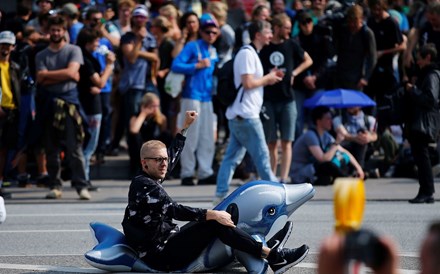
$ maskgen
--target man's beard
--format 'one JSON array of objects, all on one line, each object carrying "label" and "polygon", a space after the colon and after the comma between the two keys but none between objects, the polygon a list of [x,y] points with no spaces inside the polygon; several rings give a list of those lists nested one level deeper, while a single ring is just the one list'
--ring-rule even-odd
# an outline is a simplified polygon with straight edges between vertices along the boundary
[{"label": "man's beard", "polygon": [[59,44],[60,43],[63,41],[64,37],[54,38],[56,37],[50,36],[50,41],[53,43]]}]

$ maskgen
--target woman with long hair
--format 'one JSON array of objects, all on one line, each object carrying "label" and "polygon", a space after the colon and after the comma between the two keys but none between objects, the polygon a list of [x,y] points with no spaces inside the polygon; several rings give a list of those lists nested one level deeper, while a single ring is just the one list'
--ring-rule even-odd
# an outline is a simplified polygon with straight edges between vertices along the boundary
[{"label": "woman with long hair", "polygon": [[194,12],[190,11],[191,12],[187,12],[181,17],[180,22],[180,27],[182,31],[182,35],[180,39],[176,42],[176,45],[173,51],[173,57],[176,57],[188,42],[197,40],[199,37],[199,33],[200,23],[198,15]]}]

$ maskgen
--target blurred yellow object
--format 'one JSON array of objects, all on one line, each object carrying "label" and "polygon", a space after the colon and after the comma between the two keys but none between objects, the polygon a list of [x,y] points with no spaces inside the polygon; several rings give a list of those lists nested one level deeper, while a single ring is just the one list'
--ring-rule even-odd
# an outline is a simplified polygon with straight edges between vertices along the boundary
[{"label": "blurred yellow object", "polygon": [[336,232],[341,233],[345,233],[349,231],[356,230],[360,228],[362,221],[365,204],[365,191],[364,180],[357,178],[337,178],[334,183],[334,205],[335,227]]}]

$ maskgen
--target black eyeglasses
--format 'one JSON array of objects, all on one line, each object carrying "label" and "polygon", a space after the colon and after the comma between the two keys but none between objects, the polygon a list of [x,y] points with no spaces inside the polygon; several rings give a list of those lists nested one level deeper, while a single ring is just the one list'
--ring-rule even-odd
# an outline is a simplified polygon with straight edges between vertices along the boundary
[{"label": "black eyeglasses", "polygon": [[219,33],[215,31],[205,30],[204,33],[208,35],[212,35],[210,34],[216,35]]},{"label": "black eyeglasses", "polygon": [[154,161],[158,164],[160,164],[164,162],[168,162],[169,160],[169,158],[167,157],[146,157],[143,159],[154,160],[156,160]]}]

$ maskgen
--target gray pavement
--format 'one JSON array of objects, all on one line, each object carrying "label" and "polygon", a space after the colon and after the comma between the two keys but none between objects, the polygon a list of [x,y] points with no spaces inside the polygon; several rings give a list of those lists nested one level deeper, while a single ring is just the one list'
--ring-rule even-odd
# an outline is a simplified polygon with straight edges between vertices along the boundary
[{"label": "gray pavement", "polygon": [[[113,166],[114,162],[110,162],[98,169],[94,168],[95,176],[107,179],[93,180],[94,185],[99,186],[99,191],[91,193],[93,197],[91,201],[81,201],[68,182],[64,182],[63,198],[58,200],[44,200],[47,189],[33,187],[25,189],[14,187],[5,189],[13,194],[13,198],[5,202],[8,212],[7,221],[0,226],[0,273],[103,273],[88,265],[83,258],[83,253],[94,246],[88,228],[88,223],[92,221],[102,221],[119,229],[127,199],[128,186],[131,182],[127,179],[108,179],[109,178],[121,178],[120,171],[125,169],[118,164]],[[404,178],[381,179],[365,180],[367,202],[364,219],[364,225],[375,230],[392,236],[398,244],[400,252],[400,273],[418,273],[420,268],[418,262],[418,249],[426,228],[433,219],[440,219],[440,193],[435,194],[436,203],[432,205],[408,205],[407,200],[414,197],[418,189],[417,180]],[[295,212],[291,217],[295,225],[295,231],[288,243],[291,247],[306,243],[311,247],[309,257],[288,273],[316,273],[316,259],[321,239],[333,232],[333,186],[316,186],[316,196]],[[177,201],[192,206],[211,208],[215,190],[214,185],[189,187],[180,185],[180,180],[169,180],[164,183],[165,190]],[[238,263],[219,271],[223,273],[246,272]],[[239,186],[240,180],[234,180],[231,184],[231,192]],[[436,189],[440,190],[440,180],[435,180]]]},{"label": "gray pavement", "polygon": [[[47,189],[34,187],[30,188],[19,188],[15,187],[5,188],[5,190],[13,194],[13,199],[6,201],[11,204],[28,203],[88,203],[123,202],[127,201],[127,194],[130,181],[121,179],[122,180],[93,180],[93,184],[99,187],[99,191],[91,193],[93,197],[91,201],[79,201],[76,192],[70,186],[69,182],[64,182],[63,198],[58,200],[48,200],[44,199]],[[418,188],[417,180],[406,178],[382,178],[378,179],[369,179],[365,181],[366,196],[367,200],[378,201],[405,201],[413,197],[417,194]],[[215,191],[215,185],[191,186],[180,186],[180,180],[175,179],[164,182],[164,186],[169,194],[177,201],[189,201],[208,202],[213,200]],[[313,200],[317,201],[321,200],[326,201],[333,199],[333,190],[332,186],[316,186],[316,194]],[[239,186],[242,181],[234,179],[231,184],[231,192]],[[440,189],[440,179],[436,179],[435,184],[437,190]],[[439,190],[435,195],[436,201],[440,201],[440,197]]]}]

